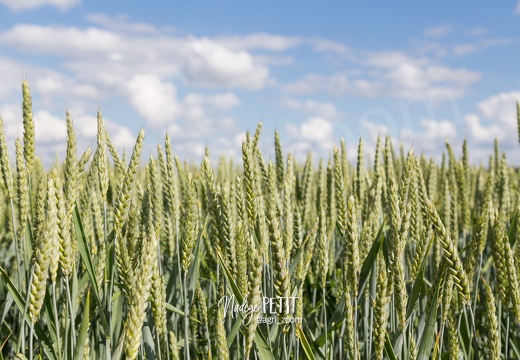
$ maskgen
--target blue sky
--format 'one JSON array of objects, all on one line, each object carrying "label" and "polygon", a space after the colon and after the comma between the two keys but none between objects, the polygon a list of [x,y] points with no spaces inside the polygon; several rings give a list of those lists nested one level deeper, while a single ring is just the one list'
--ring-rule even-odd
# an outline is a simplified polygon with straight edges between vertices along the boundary
[{"label": "blue sky", "polygon": [[32,90],[39,153],[46,159],[63,158],[66,134],[64,112],[69,109],[76,124],[80,146],[85,147],[94,142],[96,109],[100,106],[112,138],[119,148],[130,150],[139,128],[145,127],[149,152],[170,132],[175,152],[183,158],[199,161],[206,145],[212,154],[239,157],[245,130],[253,131],[260,120],[264,124],[263,149],[270,156],[274,129],[279,129],[284,149],[301,155],[311,150],[325,157],[342,136],[347,140],[350,156],[354,158],[358,137],[363,136],[368,155],[372,154],[377,134],[390,134],[407,148],[413,146],[416,152],[436,157],[443,152],[445,139],[458,149],[463,139],[468,138],[473,162],[487,163],[494,138],[498,138],[511,163],[520,164],[515,104],[520,98],[520,2],[412,1],[329,2],[301,1],[194,1],[190,2],[45,0],[0,0],[0,110],[10,142],[21,135],[21,79],[28,78]]}]

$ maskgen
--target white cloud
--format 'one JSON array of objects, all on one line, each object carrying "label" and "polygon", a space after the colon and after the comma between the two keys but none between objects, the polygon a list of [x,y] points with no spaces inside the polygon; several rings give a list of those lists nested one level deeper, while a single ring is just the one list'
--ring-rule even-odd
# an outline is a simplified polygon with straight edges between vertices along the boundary
[{"label": "white cloud", "polygon": [[488,126],[483,125],[480,117],[476,114],[467,114],[464,119],[465,124],[469,132],[469,138],[477,144],[483,145],[486,144],[488,145],[493,143],[495,139],[502,140],[505,134],[497,124],[493,124]]},{"label": "white cloud", "polygon": [[[10,117],[21,121],[21,112],[18,111],[21,101],[21,85],[22,79],[28,79],[33,99],[33,110],[35,113],[43,108],[52,113],[58,112],[63,113],[68,109],[74,109],[76,113],[83,113],[96,108],[98,104],[97,90],[93,85],[79,81],[62,73],[43,67],[31,64],[21,64],[13,60],[6,58],[0,57],[0,71],[3,81],[0,82],[0,94],[4,104],[17,104],[14,111],[10,111],[7,113],[0,112],[4,118]],[[11,107],[7,105],[2,109],[8,109]]]},{"label": "white cloud", "polygon": [[[72,110],[71,115],[73,119],[75,129],[78,139],[78,150],[85,149],[95,143],[97,132],[97,115],[85,114],[75,114]],[[112,142],[119,152],[125,151],[127,152],[131,151],[135,143],[137,136],[130,129],[123,125],[117,123],[110,119],[103,116],[103,120]],[[64,158],[64,154],[60,154],[60,159]],[[65,119],[61,121],[65,124]],[[62,141],[64,144],[66,137]]]},{"label": "white cloud", "polygon": [[[225,118],[221,125],[226,128],[219,133],[213,130],[207,129],[212,132],[212,136],[205,136],[199,132],[195,137],[193,132],[190,131],[189,125],[175,128],[170,128],[168,132],[172,140],[172,148],[175,154],[189,161],[201,162],[206,146],[209,148],[212,160],[218,159],[221,156],[226,156],[238,162],[241,162],[241,139],[244,137],[242,133],[237,132],[235,128],[231,129],[227,128],[230,124],[226,124]],[[211,126],[217,126],[220,124],[207,124]],[[203,127],[205,124],[201,124]]]},{"label": "white cloud", "polygon": [[343,94],[347,92],[349,88],[349,82],[346,75],[340,74],[330,76],[326,76],[314,74],[310,74],[302,79],[284,86],[283,89],[287,92],[299,95],[317,93],[324,93],[336,95]]},{"label": "white cloud", "polygon": [[[22,119],[22,113],[20,105],[11,103],[6,103],[1,106],[0,111],[0,115],[4,121],[5,133],[7,138],[13,139],[23,134]],[[14,139],[12,143],[14,144]]]},{"label": "white cloud", "polygon": [[424,58],[416,58],[400,52],[382,52],[368,55],[367,63],[375,68],[373,74],[354,83],[357,87],[356,91],[360,94],[371,97],[381,96],[396,97],[431,98],[434,94],[438,96],[439,88],[449,90],[449,96],[459,97],[465,94],[472,84],[478,81],[482,77],[479,73],[462,68],[452,68],[437,64],[430,59]]},{"label": "white cloud", "polygon": [[315,117],[316,118],[311,118],[300,126],[300,133],[304,140],[314,141],[322,143],[329,141],[332,137],[333,131],[333,127],[331,123],[323,118]]},{"label": "white cloud", "polygon": [[[127,14],[120,14],[116,16],[109,16],[105,14],[101,13],[94,13],[86,16],[87,20],[92,23],[100,26],[106,29],[115,31],[120,32],[128,33],[145,34],[154,34],[159,30],[154,25],[146,23],[138,22],[129,22]],[[173,30],[170,28],[163,28],[167,31]]]},{"label": "white cloud", "polygon": [[397,96],[408,96],[429,97],[433,90],[438,87],[446,87],[450,89],[455,96],[461,96],[468,90],[469,86],[480,79],[480,74],[463,68],[459,69],[452,69],[447,67],[436,65],[431,65],[423,67],[418,66],[408,63],[404,63],[389,72],[386,76],[390,83],[391,92],[397,91]]},{"label": "white cloud", "polygon": [[87,99],[94,99],[96,95],[95,87],[88,83],[79,81],[58,71],[30,63],[23,63],[0,55],[0,72],[2,79],[0,83],[0,95],[4,101],[18,100],[21,94],[21,83],[23,79],[28,79],[32,91],[39,94],[41,100],[47,103],[53,98],[59,97],[60,104],[72,102],[76,98]]},{"label": "white cloud", "polygon": [[217,85],[227,87],[238,87],[252,89],[259,89],[265,87],[269,74],[269,70],[264,66],[256,63],[253,57],[248,53],[244,51],[233,51],[214,41],[202,38],[190,41],[186,44],[183,64],[180,66],[183,70],[183,76],[187,79],[190,84],[200,86],[213,86]]},{"label": "white cloud", "polygon": [[410,56],[408,54],[398,51],[383,51],[381,52],[372,52],[368,53],[363,61],[363,65],[369,65],[375,68],[389,69],[393,69],[398,67],[404,64],[409,64],[413,66],[419,67],[427,65],[430,61],[426,58],[418,58]]},{"label": "white cloud", "polygon": [[[152,71],[156,75],[163,77],[178,76],[191,86],[260,89],[266,86],[269,80],[269,68],[255,59],[251,53],[243,50],[235,50],[213,39],[201,37],[181,37],[173,35],[166,30],[147,28],[143,25],[136,26],[133,32],[124,32],[124,22],[119,18],[119,25],[111,30],[95,27],[86,28],[24,24],[18,25],[0,34],[0,43],[27,53],[59,56],[66,67],[76,73],[78,77],[96,81],[104,86],[124,83],[132,74]],[[96,21],[106,22],[106,19]]]},{"label": "white cloud", "polygon": [[334,132],[334,125],[329,121],[320,117],[313,117],[300,124],[287,124],[286,129],[288,134],[288,138],[282,138],[282,146],[288,151],[292,153],[299,158],[303,158],[309,151],[316,153],[321,156],[326,156],[326,153],[330,152],[335,143]]},{"label": "white cloud", "polygon": [[44,6],[52,6],[64,11],[74,6],[78,5],[82,1],[78,0],[0,0],[0,4],[1,3],[8,7],[13,11],[19,11],[28,10]]},{"label": "white cloud", "polygon": [[274,51],[283,51],[296,46],[301,42],[301,39],[297,37],[285,36],[266,33],[254,33],[249,35],[218,38],[216,40],[220,43],[229,48],[235,50],[247,50],[256,49]]},{"label": "white cloud", "polygon": [[286,36],[261,32],[247,35],[220,37],[214,39],[230,49],[239,50],[263,50],[276,52],[285,51],[300,45],[304,45],[309,46],[314,52],[331,53],[341,53],[345,54],[349,52],[349,48],[344,44],[324,38],[304,38],[296,36]]},{"label": "white cloud", "polygon": [[520,1],[518,1],[515,8],[515,12],[516,14],[520,14]]},{"label": "white cloud", "polygon": [[35,133],[36,141],[40,143],[45,145],[49,144],[62,143],[66,140],[67,136],[66,124],[64,120],[54,116],[49,112],[45,110],[39,110],[33,114],[35,125]]},{"label": "white cloud", "polygon": [[507,152],[508,163],[520,164],[520,157],[518,152],[517,131],[509,131],[497,123],[490,123],[485,121],[477,114],[467,114],[464,119],[467,132],[467,136],[470,150],[471,160],[486,164],[489,157],[494,152],[494,139],[498,140],[501,150]]},{"label": "white cloud", "polygon": [[452,121],[446,120],[437,121],[429,119],[422,119],[420,122],[422,129],[402,129],[400,132],[400,136],[405,145],[410,145],[414,144],[419,150],[423,151],[429,155],[439,154],[442,150],[446,140],[453,144],[457,139],[457,130],[454,123]]},{"label": "white cloud", "polygon": [[121,125],[114,122],[108,122],[106,127],[108,132],[115,147],[119,150],[124,150],[128,151],[133,148],[137,135],[135,135],[127,128]]},{"label": "white cloud", "polygon": [[516,108],[515,104],[520,101],[520,91],[513,91],[511,92],[504,92],[490,97],[479,103],[478,106],[479,111],[487,118],[511,129],[516,128]]},{"label": "white cloud", "polygon": [[110,53],[117,50],[122,51],[127,47],[122,37],[110,31],[92,27],[84,29],[74,27],[37,25],[27,24],[20,24],[0,34],[0,42],[4,44],[21,50],[25,52],[34,53],[58,55],[65,57],[80,57],[91,54]]},{"label": "white cloud", "polygon": [[162,126],[175,120],[182,112],[177,100],[176,88],[172,83],[164,82],[156,75],[148,74],[135,75],[129,79],[127,86],[128,96],[132,104],[141,116],[145,117],[154,127]]},{"label": "white cloud", "polygon": [[476,46],[472,44],[462,44],[454,46],[452,50],[455,55],[460,55],[462,56],[471,54],[477,51],[478,50],[477,46]]},{"label": "white cloud", "polygon": [[[476,39],[476,43],[472,44],[470,43],[466,43],[453,46],[451,50],[454,55],[463,56],[467,55],[472,54],[478,51],[482,51],[492,47],[510,45],[515,40],[504,38],[488,38],[481,37]],[[474,36],[479,36],[477,35],[471,35]]]},{"label": "white cloud", "polygon": [[321,102],[313,100],[307,100],[302,102],[292,99],[286,99],[281,103],[286,107],[307,113],[316,116],[322,117],[328,119],[335,120],[340,119],[343,115],[339,112],[334,104],[330,102]]},{"label": "white cloud", "polygon": [[317,52],[326,52],[342,54],[349,54],[349,48],[345,45],[341,43],[334,41],[326,39],[320,38],[314,38],[307,41],[310,43],[312,49]]},{"label": "white cloud", "polygon": [[516,117],[516,107],[515,103],[520,100],[520,91],[513,91],[498,94],[490,97],[478,103],[477,108],[480,114],[474,113],[465,116],[464,120],[468,134],[468,138],[476,159],[485,162],[487,158],[493,150],[495,139],[499,140],[500,147],[508,153],[508,160],[518,164],[520,157],[518,151],[518,137]]},{"label": "white cloud", "polygon": [[182,99],[178,99],[176,87],[171,83],[162,81],[159,77],[149,74],[133,75],[127,85],[127,94],[132,104],[154,129],[159,129],[172,126],[171,129],[180,131],[179,122],[184,122],[185,128],[181,128],[184,137],[192,137],[208,135],[221,129],[234,129],[234,122],[228,117],[223,116],[224,112],[241,104],[239,98],[232,92],[209,94],[189,93]]},{"label": "white cloud", "polygon": [[448,54],[448,50],[447,46],[437,41],[431,40],[418,39],[413,42],[414,49],[418,55],[424,56],[427,55],[435,59],[442,59]]},{"label": "white cloud", "polygon": [[1,71],[2,81],[0,81],[0,97],[1,95],[4,102],[7,98],[14,94],[13,93],[17,91],[21,91],[22,68],[18,62],[18,65],[15,61],[0,55],[0,67]]},{"label": "white cloud", "polygon": [[389,136],[394,136],[391,134],[391,130],[387,124],[384,124],[373,121],[367,119],[363,119],[360,124],[360,128],[361,136],[365,142],[375,144],[378,136],[383,138],[388,135]]},{"label": "white cloud", "polygon": [[350,94],[369,97],[409,98],[428,99],[435,98],[439,100],[463,96],[481,77],[480,73],[463,68],[452,68],[435,63],[432,59],[413,57],[398,51],[387,51],[376,53],[371,52],[364,55],[365,57],[359,61],[362,66],[362,71],[347,78],[344,74],[336,74],[327,76],[314,74],[310,74],[299,80],[285,85],[282,89],[287,92],[299,95],[317,93],[324,93],[336,95],[345,94]]},{"label": "white cloud", "polygon": [[265,65],[280,66],[284,66],[291,65],[295,63],[295,59],[293,57],[289,56],[264,55],[255,55],[255,60],[260,64]]},{"label": "white cloud", "polygon": [[452,32],[452,30],[453,30],[451,26],[447,24],[443,24],[435,27],[430,28],[424,31],[424,33],[428,36],[435,38],[440,38],[445,36]]},{"label": "white cloud", "polygon": [[[452,146],[457,146],[460,142],[458,129],[453,121],[447,120],[436,120],[424,118],[408,128],[403,128],[393,129],[391,124],[386,124],[366,119],[362,120],[360,124],[360,130],[365,146],[365,150],[369,155],[371,161],[375,153],[375,144],[379,135],[384,142],[384,137],[388,135],[392,138],[393,146],[403,145],[405,150],[413,149],[416,154],[424,154],[429,157],[433,157],[439,159],[441,154],[445,151],[445,141],[451,142]],[[354,153],[358,151],[354,149]]]},{"label": "white cloud", "polygon": [[94,85],[83,82],[56,72],[48,72],[44,71],[40,73],[34,73],[34,77],[32,71],[27,71],[30,75],[29,82],[32,93],[36,95],[36,99],[42,106],[49,107],[66,104],[67,108],[77,108],[82,106],[81,104],[97,102],[98,94],[98,90]]},{"label": "white cloud", "polygon": [[214,108],[219,109],[229,109],[240,105],[240,101],[235,94],[230,92],[226,92],[226,93],[210,95],[203,95],[195,93],[188,94],[185,98],[184,102],[186,106],[191,107],[199,107],[204,105],[208,105]]}]

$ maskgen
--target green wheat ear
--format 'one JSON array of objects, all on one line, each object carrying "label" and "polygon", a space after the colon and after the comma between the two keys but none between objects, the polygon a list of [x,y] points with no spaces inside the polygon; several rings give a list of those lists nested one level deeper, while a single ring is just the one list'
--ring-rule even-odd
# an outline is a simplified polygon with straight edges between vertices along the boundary
[{"label": "green wheat ear", "polygon": [[22,81],[23,102],[22,106],[23,114],[23,126],[24,130],[23,139],[23,149],[25,160],[30,173],[31,169],[34,161],[35,153],[35,130],[32,109],[32,99],[30,89],[27,80]]},{"label": "green wheat ear", "polygon": [[463,268],[462,263],[458,254],[458,251],[440,218],[433,204],[428,200],[426,200],[426,206],[430,220],[438,235],[443,249],[443,256],[447,263],[448,269],[461,297],[465,302],[469,301],[470,294],[469,291],[469,285],[466,274]]},{"label": "green wheat ear", "polygon": [[143,324],[146,316],[146,312],[148,305],[148,300],[152,283],[153,270],[157,255],[158,243],[153,226],[143,239],[143,247],[136,278],[136,282],[130,288],[128,316],[125,323],[125,333],[126,335],[124,345],[126,357],[132,359],[137,358],[139,348],[141,344],[142,330]]},{"label": "green wheat ear", "polygon": [[486,319],[488,332],[487,343],[485,344],[488,358],[493,360],[497,360],[501,359],[500,325],[497,318],[496,309],[496,304],[495,297],[491,288],[487,283],[488,282],[483,281],[484,286],[486,295],[485,298],[485,303],[486,307],[485,316]]},{"label": "green wheat ear", "polygon": [[196,202],[196,192],[195,183],[190,172],[188,175],[188,182],[186,187],[185,196],[183,200],[184,208],[183,216],[184,228],[184,233],[182,245],[182,262],[183,270],[187,272],[191,262],[191,256],[195,242],[197,233],[197,220],[198,208]]},{"label": "green wheat ear", "polygon": [[3,182],[6,189],[9,200],[12,200],[14,196],[13,191],[13,183],[12,174],[9,157],[7,144],[5,134],[4,122],[2,117],[0,115],[0,169],[2,173]]},{"label": "green wheat ear", "polygon": [[42,238],[37,241],[39,245],[35,252],[33,266],[31,273],[31,280],[29,288],[29,316],[33,324],[37,321],[44,302],[47,281],[49,276],[49,272],[51,268],[51,263],[56,254],[59,256],[58,246],[56,241],[57,229],[56,221],[57,217],[56,200],[54,177],[51,172],[47,177],[46,216],[44,233],[42,234]]}]

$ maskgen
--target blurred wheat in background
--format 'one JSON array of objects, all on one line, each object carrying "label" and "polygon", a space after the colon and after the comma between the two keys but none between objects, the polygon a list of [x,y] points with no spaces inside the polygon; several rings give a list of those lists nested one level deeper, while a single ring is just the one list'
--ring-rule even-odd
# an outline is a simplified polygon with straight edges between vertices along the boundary
[{"label": "blurred wheat in background", "polygon": [[[16,140],[14,157],[9,156],[2,119],[0,123],[0,165],[2,176],[0,214],[0,359],[243,359],[429,359],[520,359],[520,172],[509,165],[497,142],[487,167],[472,165],[465,141],[460,159],[448,142],[441,163],[402,149],[397,154],[390,138],[378,140],[375,157],[365,163],[363,142],[360,138],[356,165],[348,162],[344,141],[325,159],[314,159],[311,154],[302,162],[283,151],[279,135],[275,133],[275,161],[266,160],[258,148],[261,124],[253,135],[247,134],[242,145],[242,165],[223,157],[215,168],[209,161],[209,149],[200,164],[184,163],[172,153],[170,137],[157,147],[157,158],[141,159],[144,131],[140,131],[128,164],[113,146],[99,111],[97,143],[78,157],[73,119],[67,114],[67,149],[65,161],[44,169],[35,146],[35,133],[29,85],[23,81],[23,136]],[[232,299],[237,308],[225,308],[221,299]]]}]

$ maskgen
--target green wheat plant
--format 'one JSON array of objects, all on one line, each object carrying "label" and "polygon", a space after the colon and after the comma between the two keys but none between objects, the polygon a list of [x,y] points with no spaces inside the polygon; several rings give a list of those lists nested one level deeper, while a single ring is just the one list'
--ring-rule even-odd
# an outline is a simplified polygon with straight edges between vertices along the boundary
[{"label": "green wheat plant", "polygon": [[[396,149],[391,138],[378,138],[373,158],[369,158],[362,138],[358,141],[356,161],[349,163],[343,139],[325,158],[299,158],[284,149],[279,132],[275,132],[272,159],[261,151],[261,123],[253,134],[244,135],[241,163],[225,157],[212,162],[209,148],[200,162],[184,162],[172,153],[176,139],[167,135],[152,158],[143,156],[144,130],[140,131],[128,160],[114,146],[99,110],[95,145],[78,155],[72,114],[66,113],[67,141],[65,159],[45,166],[37,152],[30,85],[22,82],[23,135],[11,144],[6,141],[3,118],[0,122],[0,359],[103,359],[262,359],[520,359],[520,169],[510,165],[497,140],[487,167],[473,164],[467,142],[448,144],[440,162],[412,150]],[[519,134],[520,130],[520,108],[517,103]]]}]

